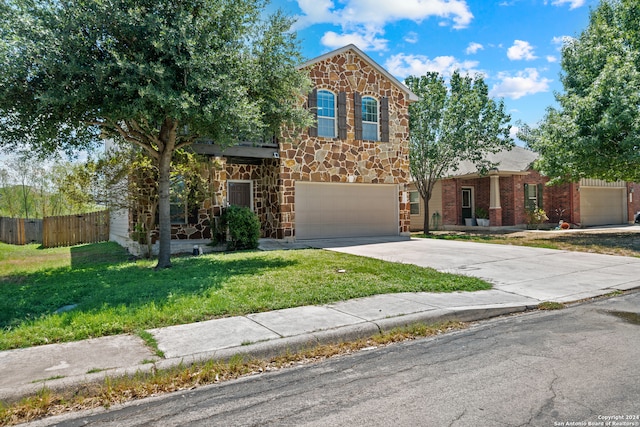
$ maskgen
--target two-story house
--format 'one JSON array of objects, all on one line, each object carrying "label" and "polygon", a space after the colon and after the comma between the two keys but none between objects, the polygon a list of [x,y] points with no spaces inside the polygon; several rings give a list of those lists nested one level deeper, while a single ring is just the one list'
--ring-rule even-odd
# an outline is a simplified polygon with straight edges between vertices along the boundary
[{"label": "two-story house", "polygon": [[[210,144],[193,144],[193,150],[209,157],[209,178],[213,188],[212,196],[194,208],[176,198],[172,210],[178,213],[172,226],[172,239],[206,239],[211,237],[211,226],[226,205],[240,205],[250,207],[260,218],[263,236],[285,240],[359,236],[408,235],[410,223],[409,198],[407,188],[409,181],[409,128],[408,105],[418,98],[404,85],[354,45],[349,45],[301,64],[300,69],[308,72],[314,88],[301,103],[313,113],[314,125],[301,132],[284,128],[276,140],[269,144],[236,146],[225,148]],[[112,240],[121,240],[128,237],[135,222],[131,215],[113,215],[118,224],[112,224]]]}]

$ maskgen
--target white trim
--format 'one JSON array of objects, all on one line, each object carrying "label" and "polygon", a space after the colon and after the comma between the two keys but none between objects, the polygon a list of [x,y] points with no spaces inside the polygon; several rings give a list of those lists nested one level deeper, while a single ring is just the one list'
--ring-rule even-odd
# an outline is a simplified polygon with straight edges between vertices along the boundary
[{"label": "white trim", "polygon": [[[336,93],[328,88],[324,88],[318,87],[316,94],[316,111],[318,122],[317,126],[318,132],[318,137],[327,138],[336,138],[338,135],[338,97]],[[332,119],[330,116],[321,115],[319,114],[320,110],[318,106],[320,97],[319,96],[320,92],[324,92],[331,93],[333,97],[333,101],[334,107],[333,111],[334,115]],[[333,136],[320,135],[320,129],[319,122],[320,118],[327,120],[333,120]]]},{"label": "white trim", "polygon": [[[461,194],[463,190],[468,190],[470,191],[471,217],[475,219],[475,202],[474,187],[472,186],[462,186],[461,189]],[[468,209],[463,206],[463,202],[461,199],[461,209]]]},{"label": "white trim", "polygon": [[[374,96],[369,95],[365,95],[361,97],[362,113],[362,134],[363,140],[369,141],[373,141],[380,142],[380,103],[378,99]],[[375,102],[376,110],[376,122],[369,121],[364,119],[364,111],[365,99],[370,99]],[[375,123],[376,130],[376,134],[375,139],[371,140],[365,138],[364,125],[367,124],[371,125]]]}]

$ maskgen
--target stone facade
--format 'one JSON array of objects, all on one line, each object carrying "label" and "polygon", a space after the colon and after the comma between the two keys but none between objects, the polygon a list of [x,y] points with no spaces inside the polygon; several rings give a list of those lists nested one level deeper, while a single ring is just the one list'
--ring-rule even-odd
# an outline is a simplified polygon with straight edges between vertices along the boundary
[{"label": "stone facade", "polygon": [[[295,185],[296,181],[340,183],[392,184],[398,187],[398,233],[408,233],[410,224],[409,203],[406,187],[409,180],[409,154],[408,149],[409,127],[408,109],[410,92],[354,46],[348,46],[303,65],[300,69],[307,70],[315,88],[328,90],[345,100],[344,127],[335,138],[318,137],[308,130],[283,129],[278,140],[278,158],[266,158],[244,163],[239,159],[229,159],[222,156],[210,157],[211,197],[203,201],[198,214],[198,224],[173,225],[172,239],[210,238],[211,228],[217,221],[228,201],[228,181],[251,181],[253,208],[260,218],[263,237],[295,240]],[[384,109],[384,131],[380,129],[381,141],[357,139],[356,118],[358,111],[357,96],[375,98]],[[315,105],[308,106],[306,98],[300,100],[302,107],[315,109]]]},{"label": "stone facade", "polygon": [[[298,133],[287,131],[283,132],[280,152],[281,202],[281,220],[277,238],[295,237],[295,181],[348,183],[400,184],[398,197],[399,209],[398,233],[408,233],[410,220],[408,199],[405,188],[409,180],[409,162],[408,141],[409,135],[408,100],[405,93],[376,68],[353,50],[347,50],[313,63],[307,67],[315,88],[328,90],[336,94],[344,93],[346,97],[346,139],[311,136],[309,132]],[[389,142],[357,140],[355,136],[355,93],[377,99],[387,98],[389,107]]]}]

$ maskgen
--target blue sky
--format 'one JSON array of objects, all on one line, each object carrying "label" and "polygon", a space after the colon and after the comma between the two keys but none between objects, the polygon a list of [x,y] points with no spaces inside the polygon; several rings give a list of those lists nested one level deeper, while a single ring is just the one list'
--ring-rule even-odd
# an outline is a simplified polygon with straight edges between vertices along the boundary
[{"label": "blue sky", "polygon": [[598,0],[508,0],[500,1],[478,0],[271,0],[271,7],[279,7],[289,15],[297,17],[295,28],[301,41],[302,53],[309,59],[350,43],[357,46],[401,81],[409,75],[421,75],[428,71],[437,71],[447,76],[455,69],[483,75],[493,97],[503,98],[514,126],[518,120],[533,126],[542,119],[546,108],[555,103],[553,92],[563,90],[560,81],[560,47],[564,38],[577,36],[588,25],[590,9],[598,5]]}]

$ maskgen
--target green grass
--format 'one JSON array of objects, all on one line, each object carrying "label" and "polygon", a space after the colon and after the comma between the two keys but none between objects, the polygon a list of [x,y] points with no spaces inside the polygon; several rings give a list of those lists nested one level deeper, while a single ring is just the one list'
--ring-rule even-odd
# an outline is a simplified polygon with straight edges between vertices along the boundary
[{"label": "green grass", "polygon": [[449,240],[461,240],[474,242],[524,246],[558,250],[563,250],[625,256],[640,257],[640,233],[628,232],[605,232],[591,233],[587,231],[583,232],[556,232],[552,231],[541,233],[522,231],[502,234],[466,232],[437,232],[427,235],[415,233],[413,237]]},{"label": "green grass", "polygon": [[559,310],[565,308],[565,305],[561,303],[548,301],[546,301],[539,304],[538,305],[538,309],[543,310]]},{"label": "green grass", "polygon": [[[135,333],[145,329],[199,321],[218,317],[244,314],[307,305],[320,304],[385,293],[426,291],[433,292],[471,291],[491,288],[489,284],[479,279],[441,273],[411,265],[400,264],[320,250],[221,253],[195,257],[174,257],[171,269],[154,271],[155,261],[129,261],[126,252],[114,243],[102,243],[44,250],[34,245],[19,247],[0,244],[0,350],[125,333]],[[78,305],[75,309],[60,313],[55,311],[68,305]]]},{"label": "green grass", "polygon": [[431,234],[427,235],[423,234],[417,234],[413,237],[446,240],[460,240],[483,243],[487,243],[511,245],[528,246],[549,249],[562,249],[559,245],[554,242],[546,240],[532,240],[518,239],[489,234],[484,235],[472,234],[463,234],[453,233],[451,234]]}]

